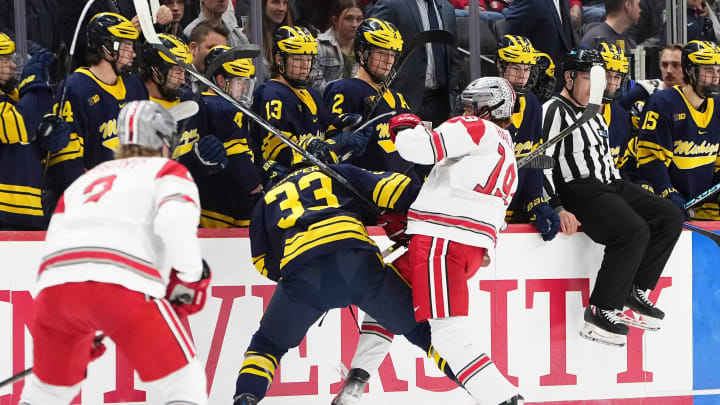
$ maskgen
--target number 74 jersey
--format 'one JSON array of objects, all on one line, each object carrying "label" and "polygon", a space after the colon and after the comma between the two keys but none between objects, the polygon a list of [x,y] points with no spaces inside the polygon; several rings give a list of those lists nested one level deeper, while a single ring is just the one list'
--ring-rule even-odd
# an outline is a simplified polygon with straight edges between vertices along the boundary
[{"label": "number 74 jersey", "polygon": [[426,235],[450,240],[468,245],[494,249],[497,241],[497,234],[504,224],[505,212],[517,188],[517,168],[512,140],[508,132],[491,122],[472,116],[451,118],[432,132],[420,126],[398,132],[395,142],[396,149],[404,159],[420,164],[435,164],[408,213],[408,233]]},{"label": "number 74 jersey", "polygon": [[78,178],[68,187],[58,203],[47,232],[45,249],[38,275],[38,290],[54,285],[72,282],[95,281],[116,284],[155,297],[163,297],[171,267],[178,270],[180,278],[187,281],[199,280],[202,270],[201,258],[196,233],[200,212],[197,186],[185,167],[174,161],[158,157],[147,158],[135,157],[104,162]]}]

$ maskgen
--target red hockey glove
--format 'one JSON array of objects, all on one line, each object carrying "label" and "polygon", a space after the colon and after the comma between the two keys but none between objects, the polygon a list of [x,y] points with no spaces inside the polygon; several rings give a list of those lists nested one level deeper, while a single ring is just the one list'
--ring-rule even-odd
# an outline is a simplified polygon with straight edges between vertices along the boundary
[{"label": "red hockey glove", "polygon": [[413,114],[408,113],[404,113],[398,115],[391,118],[388,123],[389,127],[389,131],[391,139],[394,143],[398,132],[405,129],[412,129],[418,125],[422,125],[421,119],[417,116]]},{"label": "red hockey glove", "polygon": [[383,227],[386,234],[391,241],[407,246],[412,236],[406,234],[405,232],[407,228],[407,217],[406,213],[399,213],[389,212],[380,216],[377,221],[377,225]]},{"label": "red hockey glove", "polygon": [[193,282],[185,282],[177,277],[177,271],[173,269],[170,276],[170,280],[167,288],[166,297],[170,302],[180,318],[197,313],[204,307],[206,299],[206,292],[211,280],[211,272],[207,263],[203,258],[203,272],[200,280]]},{"label": "red hockey glove", "polygon": [[107,348],[102,342],[105,336],[101,334],[96,336],[93,340],[91,349],[90,350],[90,360],[91,362],[101,357],[105,352]]}]

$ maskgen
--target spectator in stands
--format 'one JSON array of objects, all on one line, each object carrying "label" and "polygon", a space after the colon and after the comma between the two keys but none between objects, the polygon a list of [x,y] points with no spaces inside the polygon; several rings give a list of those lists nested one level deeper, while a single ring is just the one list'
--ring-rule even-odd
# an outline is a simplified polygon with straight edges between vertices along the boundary
[{"label": "spectator in stands", "polygon": [[660,59],[660,68],[662,76],[663,88],[669,88],[676,85],[683,85],[683,73],[681,65],[681,60],[683,49],[683,44],[673,44],[667,46],[661,51],[659,59]]},{"label": "spectator in stands", "polygon": [[193,66],[201,73],[205,73],[205,67],[204,60],[209,50],[218,45],[228,45],[228,31],[222,26],[217,26],[208,21],[203,21],[195,26],[190,34],[189,41],[189,47],[193,57]]},{"label": "spectator in stands", "polygon": [[[429,44],[417,52],[413,53],[407,61],[406,69],[400,72],[391,87],[404,95],[413,112],[424,120],[430,121],[437,126],[449,118],[455,96],[459,93],[458,87],[459,64],[455,47],[439,44]],[[442,29],[457,35],[454,8],[447,0],[380,0],[375,4],[372,17],[391,22],[398,28],[405,42],[411,43],[415,35],[420,31],[434,29]]]},{"label": "spectator in stands", "polygon": [[[501,12],[506,7],[507,2],[495,0],[478,0],[478,4],[480,12],[480,17],[489,23],[493,23],[499,19],[504,18],[504,16]],[[459,17],[468,16],[469,4],[468,0],[448,0],[455,8],[455,14]]]},{"label": "spectator in stands", "polygon": [[258,71],[256,75],[259,85],[267,80],[271,77],[269,67],[273,64],[274,58],[273,54],[274,32],[281,26],[293,26],[293,17],[288,7],[288,0],[263,0],[262,4],[263,22],[262,20],[263,40],[263,50],[264,62],[259,66],[257,66]]},{"label": "spectator in stands", "polygon": [[172,20],[170,24],[169,30],[167,30],[167,33],[177,36],[185,42],[188,42],[186,37],[183,32],[184,28],[181,24],[181,20],[183,19],[185,10],[186,0],[161,0],[160,3],[166,6],[171,10],[172,14]]},{"label": "spectator in stands", "polygon": [[228,10],[229,0],[200,0],[201,7],[201,11],[196,19],[191,22],[182,32],[189,38],[192,31],[196,25],[203,21],[207,20],[217,26],[223,26],[229,33],[227,39],[228,45],[232,47],[250,43],[240,27],[232,10]]},{"label": "spectator in stands", "polygon": [[357,65],[355,61],[353,49],[354,40],[357,29],[363,21],[363,14],[356,0],[338,0],[333,2],[330,13],[331,19],[331,28],[319,35],[317,39],[318,43],[317,73],[313,87],[323,92],[328,82],[342,78],[351,77],[357,72]]},{"label": "spectator in stands", "polygon": [[[553,61],[561,61],[566,53],[576,46],[579,42],[578,36],[572,25],[568,0],[519,0],[515,0],[510,5],[505,13],[505,33],[508,34],[525,36],[530,40],[536,49],[540,49],[547,53]],[[563,83],[562,74],[558,68],[556,75],[557,80],[555,90],[560,92]]]},{"label": "spectator in stands", "polygon": [[606,16],[606,12],[604,2],[603,0],[572,0],[570,3],[570,13],[574,25],[579,28],[581,24],[588,24],[594,22],[599,22],[604,20]]},{"label": "spectator in stands", "polygon": [[709,11],[705,6],[703,0],[687,0],[687,41],[689,42],[693,40],[712,41],[716,41],[715,34],[713,30],[712,22],[708,16]]},{"label": "spectator in stands", "polygon": [[[48,49],[55,53],[58,49],[61,41],[59,27],[56,23],[54,12],[55,12],[57,0],[26,0],[26,23],[28,46],[28,51],[33,53],[40,48]],[[14,0],[0,0],[0,30],[14,38]]]},{"label": "spectator in stands", "polygon": [[595,48],[598,43],[603,42],[616,45],[623,53],[627,53],[636,46],[636,42],[624,33],[632,25],[637,24],[640,16],[640,8],[639,4],[640,0],[605,0],[607,16],[604,22],[593,27],[585,33],[580,44],[590,48]]},{"label": "spectator in stands", "polygon": [[655,46],[659,47],[661,43],[665,43],[665,9],[666,5],[665,0],[640,0],[640,5],[641,13],[637,24],[632,26],[625,31],[625,35],[633,39],[636,44],[642,44],[647,47],[651,46]]}]

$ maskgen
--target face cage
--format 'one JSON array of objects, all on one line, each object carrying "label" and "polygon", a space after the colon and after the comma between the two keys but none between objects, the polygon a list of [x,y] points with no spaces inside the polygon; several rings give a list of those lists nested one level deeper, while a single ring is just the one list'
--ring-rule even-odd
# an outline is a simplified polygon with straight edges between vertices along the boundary
[{"label": "face cage", "polygon": [[[534,87],[537,82],[539,74],[539,68],[536,64],[534,65],[530,65],[531,69],[526,84],[523,86],[514,85],[510,79],[505,79],[510,82],[516,94],[519,96],[523,95],[529,91]],[[500,61],[500,73],[501,77],[505,78],[505,72],[508,67],[511,63],[501,60]]]},{"label": "face cage", "polygon": [[[294,67],[290,70],[288,70],[288,61],[291,55],[286,53],[281,53],[281,57],[283,64],[279,66],[279,70],[282,77],[295,88],[300,89],[304,89],[310,86],[313,81],[313,69],[315,65],[316,55],[312,55],[308,72],[305,78],[301,79],[297,76],[301,76],[303,69],[299,66]],[[303,62],[295,62],[298,64]]]},{"label": "face cage", "polygon": [[603,103],[610,103],[620,97],[622,93],[622,90],[626,83],[628,74],[626,73],[621,73],[622,76],[617,88],[614,92],[610,92],[604,89],[602,100]]},{"label": "face cage", "polygon": [[[378,64],[387,64],[387,55],[380,55],[379,52],[375,52],[373,51],[380,48],[370,47],[362,50],[361,55],[363,61],[361,65],[374,81],[379,84],[385,82],[395,71],[398,59],[398,52],[395,53],[395,58],[392,65],[387,70],[387,72],[378,68]],[[371,61],[375,62],[376,68],[371,70],[370,64]]]},{"label": "face cage", "polygon": [[[117,76],[127,77],[136,72],[136,68],[135,64],[136,58],[131,59],[126,56],[121,54],[121,46],[123,41],[130,41],[132,45],[132,51],[137,54],[137,41],[121,40],[114,39],[113,41],[105,40],[101,50],[104,59],[111,64],[113,70]],[[119,68],[117,67],[122,62],[122,59],[126,59],[130,62],[125,61],[125,65]],[[105,58],[108,53],[114,60]]]},{"label": "face cage", "polygon": [[234,99],[243,105],[247,107],[251,105],[255,84],[255,78],[235,77],[226,78],[225,91]]},{"label": "face cage", "polygon": [[701,88],[699,84],[700,70],[700,66],[695,66],[685,73],[689,76],[689,82],[696,94],[702,98],[706,99],[715,97],[720,95],[720,84],[710,85],[706,85]]},{"label": "face cage", "polygon": [[[184,83],[184,74],[180,73],[173,73],[173,70],[184,73],[184,71],[171,68],[178,65],[170,65],[170,67],[165,66],[161,67],[152,67],[153,77],[153,81],[157,86],[159,91],[166,101],[172,101],[177,100],[180,96],[182,87]],[[175,79],[177,86],[171,84],[171,79]],[[155,77],[159,78],[156,82]]]},{"label": "face cage", "polygon": [[[4,80],[4,83],[0,83],[0,89],[5,93],[9,93],[13,91],[17,85],[21,76],[22,69],[21,66],[22,61],[20,57],[17,53],[12,53],[14,54],[0,56],[1,60],[0,61],[0,80]],[[11,68],[11,64],[15,64],[15,68]]]}]

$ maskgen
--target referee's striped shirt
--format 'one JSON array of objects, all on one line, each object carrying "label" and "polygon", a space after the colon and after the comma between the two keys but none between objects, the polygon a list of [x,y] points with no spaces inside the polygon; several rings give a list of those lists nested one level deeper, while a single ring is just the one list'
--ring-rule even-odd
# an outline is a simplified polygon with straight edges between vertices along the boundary
[{"label": "referee's striped shirt", "polygon": [[[576,179],[593,177],[603,183],[608,184],[621,178],[614,164],[609,145],[608,128],[601,114],[597,115],[575,130],[563,140],[547,149],[546,154],[552,156],[555,161],[555,168],[545,170],[545,192],[548,197],[553,196],[555,192],[555,182],[562,181],[566,183]],[[559,95],[555,95],[543,105],[543,139],[548,141],[579,119],[585,109],[576,106],[569,100]]]}]

